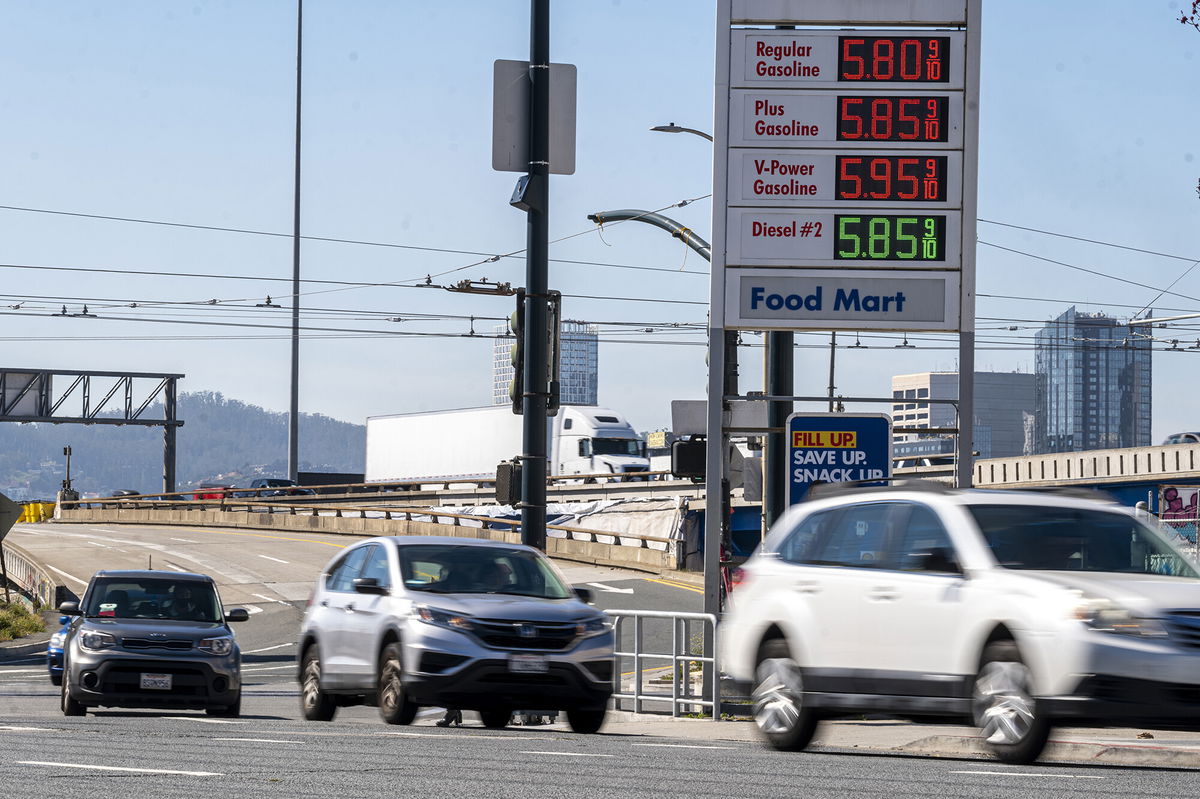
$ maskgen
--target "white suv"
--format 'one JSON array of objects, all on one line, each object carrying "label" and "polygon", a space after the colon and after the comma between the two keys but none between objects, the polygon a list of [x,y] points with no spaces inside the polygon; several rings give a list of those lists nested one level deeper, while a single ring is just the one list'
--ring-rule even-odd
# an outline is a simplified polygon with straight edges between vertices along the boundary
[{"label": "white suv", "polygon": [[845,713],[881,712],[910,717],[974,721],[993,754],[1010,763],[1036,760],[1055,722],[1081,726],[1143,726],[1200,731],[1200,576],[1195,565],[1153,528],[1119,505],[1041,493],[956,491],[933,484],[899,485],[887,488],[827,488],[824,495],[788,510],[749,561],[721,628],[723,667],[733,678],[753,685],[754,716],[769,743],[782,750],[801,750],[811,741],[820,718]]}]

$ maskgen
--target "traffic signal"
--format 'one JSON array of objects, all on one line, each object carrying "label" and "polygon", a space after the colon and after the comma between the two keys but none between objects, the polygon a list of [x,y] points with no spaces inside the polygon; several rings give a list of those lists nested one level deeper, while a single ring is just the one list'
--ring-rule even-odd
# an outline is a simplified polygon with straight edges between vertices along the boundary
[{"label": "traffic signal", "polygon": [[525,289],[518,289],[516,293],[516,309],[509,317],[509,329],[515,338],[510,350],[511,362],[514,371],[513,376],[509,383],[509,394],[514,414],[523,414],[524,378],[524,363]]}]

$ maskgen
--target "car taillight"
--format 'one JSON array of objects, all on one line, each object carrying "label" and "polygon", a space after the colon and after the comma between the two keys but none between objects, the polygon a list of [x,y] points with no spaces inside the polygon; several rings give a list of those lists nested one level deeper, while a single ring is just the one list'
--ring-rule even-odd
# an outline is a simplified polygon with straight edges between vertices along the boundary
[{"label": "car taillight", "polygon": [[741,585],[748,580],[749,576],[741,567],[736,567],[731,570],[730,577],[730,586],[731,590],[735,590]]}]

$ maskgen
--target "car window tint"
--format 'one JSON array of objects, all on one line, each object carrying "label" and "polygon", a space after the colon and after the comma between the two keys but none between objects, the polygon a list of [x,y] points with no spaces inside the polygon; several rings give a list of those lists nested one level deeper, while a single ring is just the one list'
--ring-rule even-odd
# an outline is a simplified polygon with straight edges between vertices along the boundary
[{"label": "car window tint", "polygon": [[368,547],[365,563],[359,576],[365,578],[375,578],[379,585],[385,587],[390,587],[391,583],[386,548],[376,545]]},{"label": "car window tint", "polygon": [[814,558],[814,547],[819,538],[821,533],[827,529],[836,515],[836,511],[817,512],[807,517],[788,534],[778,547],[778,552],[781,559],[788,562],[797,563],[808,562]]},{"label": "car window tint", "polygon": [[895,537],[896,544],[888,560],[894,564],[893,568],[905,571],[954,572],[959,570],[958,563],[950,537],[939,519],[932,509],[923,505],[913,505],[903,529]]},{"label": "car window tint", "polygon": [[829,531],[817,546],[815,556],[810,562],[821,564],[873,568],[882,568],[886,539],[888,518],[895,503],[873,503],[844,508],[830,527]]},{"label": "car window tint", "polygon": [[353,591],[352,581],[359,573],[367,554],[368,547],[360,547],[349,552],[346,556],[334,569],[329,575],[326,582],[327,589],[335,591]]}]

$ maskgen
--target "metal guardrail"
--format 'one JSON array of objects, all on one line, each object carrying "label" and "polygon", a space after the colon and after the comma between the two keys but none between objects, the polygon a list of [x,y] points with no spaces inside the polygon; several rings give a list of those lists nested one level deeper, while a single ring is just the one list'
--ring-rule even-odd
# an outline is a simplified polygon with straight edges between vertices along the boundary
[{"label": "metal guardrail", "polygon": [[[26,552],[12,543],[6,543],[0,546],[2,550],[4,571],[8,584],[37,608],[51,607],[55,605],[58,582]],[[7,586],[0,586],[1,591]]]},{"label": "metal guardrail", "polygon": [[[634,713],[641,713],[645,702],[670,703],[672,717],[679,717],[682,708],[707,708],[713,721],[720,721],[720,672],[716,654],[718,645],[717,618],[714,614],[639,610],[610,610],[606,613],[614,619],[614,635],[618,648],[614,653],[613,697],[615,701],[632,700]],[[671,621],[671,652],[645,652],[644,621],[648,619],[663,619]],[[669,693],[647,691],[644,664],[646,660],[669,663],[671,689]],[[691,653],[689,623],[700,622],[700,641],[712,640],[713,655]],[[702,664],[701,674],[708,674],[712,681],[709,693],[693,691],[692,664]],[[633,624],[632,651],[622,651],[621,635],[624,623],[630,618]],[[631,690],[625,690],[622,660],[632,660]],[[708,693],[709,699],[704,698],[703,693]]]}]

